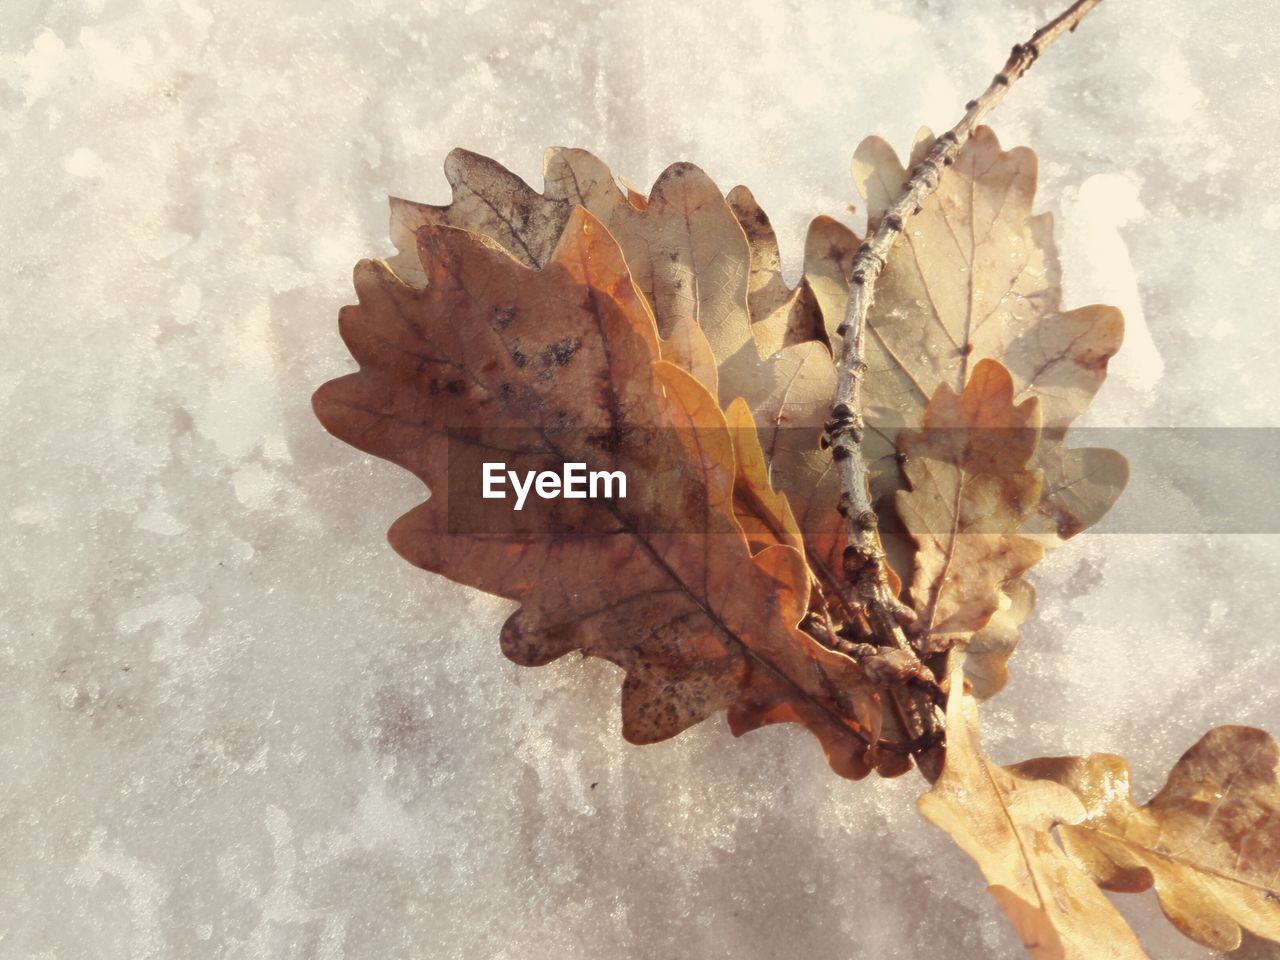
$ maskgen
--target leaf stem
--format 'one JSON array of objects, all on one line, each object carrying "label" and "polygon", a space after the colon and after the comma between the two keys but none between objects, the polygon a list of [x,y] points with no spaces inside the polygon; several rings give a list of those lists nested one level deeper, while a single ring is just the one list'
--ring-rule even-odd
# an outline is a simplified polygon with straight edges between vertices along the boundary
[{"label": "leaf stem", "polygon": [[[889,253],[903,232],[905,223],[937,189],[943,170],[952,164],[983,118],[1002,101],[1011,85],[1026,73],[1045,49],[1080,23],[1102,0],[1077,0],[1063,13],[1037,30],[1027,42],[1014,46],[1008,60],[979,98],[969,101],[961,121],[937,139],[925,159],[913,169],[902,190],[852,260],[850,294],[843,322],[837,330],[841,340],[836,387],[825,433],[840,478],[841,492],[838,509],[844,518],[848,542],[843,558],[852,599],[864,612],[878,643],[916,655],[902,628],[915,617],[893,594],[888,582],[885,556],[880,543],[877,516],[871,503],[868,472],[861,448],[863,438],[862,385],[866,370],[865,341],[867,318],[874,299],[874,287]],[[901,704],[894,701],[909,720],[907,734],[913,740],[935,740],[943,724],[928,697],[918,693],[905,693]]]}]

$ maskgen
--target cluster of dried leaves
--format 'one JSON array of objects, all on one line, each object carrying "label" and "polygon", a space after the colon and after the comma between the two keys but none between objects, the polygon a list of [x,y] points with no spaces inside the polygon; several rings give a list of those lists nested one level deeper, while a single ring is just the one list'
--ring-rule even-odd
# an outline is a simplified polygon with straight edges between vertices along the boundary
[{"label": "cluster of dried leaves", "polygon": [[[646,196],[620,184],[600,161],[582,150],[549,150],[541,194],[490,159],[456,150],[445,164],[454,199],[444,208],[392,200],[392,233],[399,255],[356,266],[358,305],[342,309],[340,331],[360,370],[324,385],[314,399],[320,421],[339,438],[415,472],[433,493],[391,527],[391,545],[415,565],[520,603],[501,631],[502,650],[518,664],[541,665],[574,650],[621,666],[623,734],[635,744],[663,740],[724,709],[735,735],[775,722],[799,722],[817,736],[834,770],[848,778],[905,773],[915,757],[933,775],[944,744],[913,739],[911,709],[946,709],[945,766],[920,808],[975,858],[1034,957],[1143,957],[1137,941],[1100,890],[1156,890],[1166,914],[1189,937],[1224,950],[1239,945],[1241,927],[1280,941],[1280,749],[1264,732],[1231,726],[1212,731],[1176,764],[1163,791],[1142,808],[1131,802],[1125,761],[1111,756],[1038,760],[1004,769],[980,753],[975,703],[998,692],[1035,595],[1025,576],[1044,554],[1099,520],[1125,486],[1126,461],[1112,450],[1067,447],[1066,430],[1090,403],[1122,338],[1122,317],[1109,306],[1063,311],[1049,217],[1031,214],[1037,164],[1030,150],[1003,151],[991,131],[980,128],[887,260],[868,325],[868,365],[863,394],[871,493],[913,652],[877,647],[865,613],[845,589],[838,480],[820,441],[836,380],[834,356],[858,236],[828,216],[810,224],[800,282],[787,285],[771,223],[743,186],[725,195],[692,164],[670,166]],[[473,495],[456,478],[492,459],[553,471],[568,461],[628,475],[630,495],[609,501],[554,501],[524,515]],[[852,169],[873,229],[908,175],[886,143],[871,138],[858,149]],[[914,164],[934,142],[924,133],[913,148]]]}]

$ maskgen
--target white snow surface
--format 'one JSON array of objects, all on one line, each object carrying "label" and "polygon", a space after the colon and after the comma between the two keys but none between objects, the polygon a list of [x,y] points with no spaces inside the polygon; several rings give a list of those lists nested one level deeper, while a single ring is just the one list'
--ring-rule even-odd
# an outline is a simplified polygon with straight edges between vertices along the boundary
[{"label": "white snow surface", "polygon": [[[784,726],[733,739],[719,718],[658,746],[630,747],[620,739],[615,669],[574,658],[534,671],[506,662],[495,638],[510,605],[412,569],[385,546],[384,528],[422,495],[413,477],[329,438],[310,414],[310,391],[353,366],[335,331],[357,258],[388,253],[386,195],[446,202],[442,159],[457,144],[495,157],[538,185],[544,146],[585,146],[644,188],[673,160],[698,162],[725,188],[746,182],[777,224],[793,278],[808,219],[855,201],[847,168],[858,139],[876,132],[905,150],[920,124],[942,130],[1056,4],[1010,0],[543,2],[210,2],[206,0],[9,1],[0,6],[0,202],[4,214],[0,600],[0,958],[349,958],[861,960],[1018,957],[1021,950],[966,856],[914,810],[922,780],[846,782],[831,774],[809,734]],[[1056,213],[1069,303],[1116,302],[1129,313],[1131,337],[1087,420],[1096,425],[1280,426],[1277,66],[1280,14],[1272,0],[1111,0],[1039,63],[992,120],[1005,145],[1031,144],[1042,158],[1041,208]],[[1279,537],[1092,534],[1076,539],[1037,569],[1040,604],[1013,664],[1012,685],[983,712],[990,752],[1004,762],[1057,753],[1118,752],[1132,760],[1140,799],[1154,791],[1177,756],[1211,726],[1229,721],[1280,728]],[[1177,935],[1148,895],[1118,899],[1155,959],[1194,960],[1214,955]],[[1276,949],[1253,943],[1244,956],[1275,958]]]}]

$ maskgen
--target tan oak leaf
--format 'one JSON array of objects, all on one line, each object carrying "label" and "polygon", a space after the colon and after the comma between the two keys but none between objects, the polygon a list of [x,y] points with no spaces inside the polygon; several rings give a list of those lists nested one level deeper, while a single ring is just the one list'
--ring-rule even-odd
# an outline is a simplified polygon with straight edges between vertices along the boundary
[{"label": "tan oak leaf", "polygon": [[1104,890],[1138,893],[1154,887],[1164,913],[1183,934],[1211,948],[1228,952],[1240,946],[1242,927],[1263,938],[1280,942],[1280,743],[1260,729],[1226,725],[1210,731],[1175,763],[1162,790],[1141,807],[1133,802],[1130,767],[1122,757],[1107,754],[1037,759],[1016,766],[1021,775],[1053,780],[1069,788],[1083,804],[1086,815],[1079,823],[1059,828],[1065,850],[1085,865]]},{"label": "tan oak leaf", "polygon": [[994,360],[982,360],[959,395],[946,384],[940,385],[924,412],[921,430],[901,433],[898,441],[907,457],[903,469],[910,488],[897,494],[897,510],[916,545],[914,574],[909,592],[922,634],[932,650],[943,650],[986,626],[999,607],[1001,587],[1020,576],[1043,557],[1043,545],[1019,532],[1040,502],[1042,477],[1031,464],[1039,437],[1039,400],[1032,396],[1015,405],[1009,372]]},{"label": "tan oak leaf", "polygon": [[[1014,378],[1017,399],[1035,396],[1040,400],[1046,434],[1057,437],[1085,409],[1105,377],[1108,360],[1120,346],[1124,324],[1117,309],[1095,305],[1068,311],[1062,309],[1058,266],[1049,214],[1032,215],[1037,169],[1035,153],[1023,147],[1004,152],[991,129],[982,126],[960,152],[938,188],[906,226],[881,275],[869,323],[868,418],[892,425],[913,423],[939,384],[960,391],[974,366],[984,358],[1000,359]],[[865,199],[871,224],[876,225],[908,175],[888,143],[871,137],[858,146],[853,165],[854,178]],[[914,153],[918,159],[933,143],[926,130],[918,139]]]},{"label": "tan oak leaf", "polygon": [[1146,955],[1124,920],[1081,867],[1054,839],[1052,828],[1083,821],[1086,810],[1073,792],[1054,781],[1026,776],[996,764],[982,752],[976,701],[964,691],[963,655],[952,654],[947,715],[947,750],[942,775],[918,803],[921,815],[945,831],[975,861],[989,885],[987,889],[1011,921],[1033,960],[1146,960]]},{"label": "tan oak leaf", "polygon": [[1032,615],[1036,596],[1035,589],[1024,577],[1004,583],[996,597],[997,606],[987,623],[965,640],[965,672],[973,694],[979,700],[989,699],[1005,687],[1009,678],[1008,663],[1019,642],[1019,629]]},{"label": "tan oak leaf", "polygon": [[753,331],[759,355],[767,358],[789,345],[814,340],[825,340],[821,311],[816,297],[807,279],[803,277],[794,289],[789,287],[783,278],[780,250],[771,222],[747,187],[740,185],[732,189],[726,198],[748,239],[750,263],[748,302]]}]

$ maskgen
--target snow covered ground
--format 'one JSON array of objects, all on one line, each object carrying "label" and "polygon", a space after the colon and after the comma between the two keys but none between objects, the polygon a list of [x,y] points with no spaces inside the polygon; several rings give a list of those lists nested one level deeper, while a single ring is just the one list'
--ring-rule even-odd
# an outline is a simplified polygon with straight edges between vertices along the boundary
[{"label": "snow covered ground", "polygon": [[[657,747],[631,748],[620,740],[613,668],[570,661],[532,672],[504,661],[495,640],[508,605],[412,570],[383,544],[385,526],[420,495],[411,477],[328,438],[309,413],[310,390],[351,366],[334,327],[357,257],[387,252],[385,195],[447,200],[440,163],[455,144],[494,156],[537,183],[544,145],[587,146],[640,186],[677,158],[701,163],[724,188],[745,181],[776,222],[794,275],[807,219],[853,201],[847,163],[860,137],[879,132],[904,149],[921,123],[940,129],[1056,4],[1012,0],[429,3],[165,0],[6,1],[0,8],[0,207],[3,212],[0,507],[0,958],[690,958],[857,960],[1017,957],[1019,948],[966,857],[914,812],[920,779],[852,784],[833,777],[807,734],[777,727],[734,741],[719,720]],[[1116,302],[1128,312],[1132,336],[1087,421],[1098,426],[1280,426],[1277,66],[1280,14],[1271,0],[1111,0],[1038,65],[993,120],[1004,143],[1033,145],[1042,159],[1041,206],[1057,213],[1069,303]],[[1039,615],[1026,631],[1010,687],[984,715],[997,759],[1107,749],[1130,757],[1143,792],[1155,790],[1175,758],[1213,724],[1242,721],[1280,731],[1279,537],[1108,534],[1081,537],[1038,569]],[[1154,958],[1195,960],[1213,955],[1173,933],[1148,896],[1122,901]]]}]

